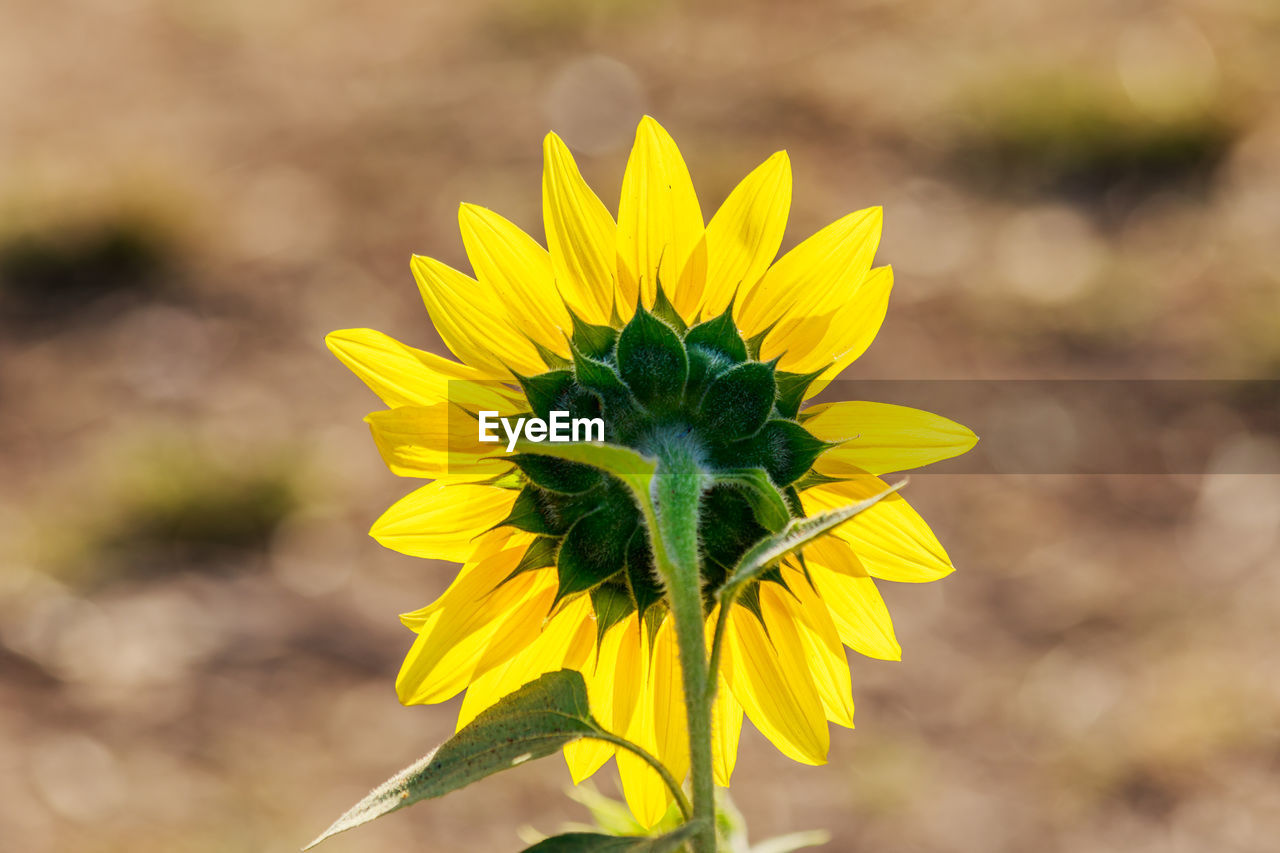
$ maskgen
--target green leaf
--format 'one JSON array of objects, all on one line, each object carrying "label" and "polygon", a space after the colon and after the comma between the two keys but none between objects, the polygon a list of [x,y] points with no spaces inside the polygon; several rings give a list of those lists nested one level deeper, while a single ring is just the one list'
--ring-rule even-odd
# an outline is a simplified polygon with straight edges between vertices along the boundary
[{"label": "green leaf", "polygon": [[791,519],[791,513],[785,498],[773,484],[766,471],[760,468],[744,468],[717,472],[715,478],[717,482],[737,488],[743,495],[751,506],[757,521],[772,534],[782,530]]},{"label": "green leaf", "polygon": [[676,403],[683,392],[688,373],[688,358],[679,336],[672,328],[640,305],[632,319],[622,330],[618,339],[616,354],[619,373],[636,398],[644,406],[648,407],[661,402]]},{"label": "green leaf", "polygon": [[651,606],[663,598],[663,589],[654,564],[647,526],[639,525],[629,544],[626,561],[627,578],[632,597],[640,614],[644,615]]},{"label": "green leaf", "polygon": [[765,538],[755,544],[742,556],[733,572],[725,581],[718,594],[722,596],[728,591],[737,588],[767,572],[776,561],[832,530],[902,488],[907,483],[905,479],[885,490],[864,500],[814,516],[794,520],[782,531]]},{"label": "green leaf", "polygon": [[615,836],[593,833],[570,833],[549,838],[527,849],[524,853],[674,853],[698,834],[705,822],[700,820],[689,822],[670,832],[658,837],[635,837]]},{"label": "green leaf", "polygon": [[749,362],[737,365],[721,374],[710,382],[699,404],[699,413],[711,434],[731,440],[754,435],[764,426],[774,405],[776,390],[772,368],[760,362]]},{"label": "green leaf", "polygon": [[371,792],[304,849],[309,849],[323,840],[421,800],[438,797],[513,766],[554,753],[569,743],[600,730],[590,714],[586,686],[580,673],[569,669],[546,674],[498,701],[442,745]]}]

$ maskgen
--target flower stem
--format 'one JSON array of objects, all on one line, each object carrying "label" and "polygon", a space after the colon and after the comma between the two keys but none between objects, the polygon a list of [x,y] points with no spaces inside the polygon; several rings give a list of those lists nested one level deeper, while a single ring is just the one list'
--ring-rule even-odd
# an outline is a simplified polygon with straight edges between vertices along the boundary
[{"label": "flower stem", "polygon": [[653,755],[635,743],[619,736],[603,730],[599,730],[591,737],[630,751],[648,764],[659,774],[676,801],[684,818],[688,820],[692,819],[692,812],[691,807],[679,783],[672,775],[666,766]]},{"label": "flower stem", "polygon": [[676,631],[687,716],[694,820],[702,819],[704,824],[692,841],[694,853],[715,853],[715,807],[711,739],[711,703],[707,697],[708,668],[699,565],[698,526],[703,473],[690,449],[684,445],[674,443],[662,449],[651,495],[653,517],[649,518],[653,551],[658,569],[666,583]]}]

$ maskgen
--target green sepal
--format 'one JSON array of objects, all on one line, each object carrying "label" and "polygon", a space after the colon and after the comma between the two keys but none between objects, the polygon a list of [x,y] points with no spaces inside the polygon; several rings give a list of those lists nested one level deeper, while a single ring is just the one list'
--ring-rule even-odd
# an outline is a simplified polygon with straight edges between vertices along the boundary
[{"label": "green sepal", "polygon": [[660,275],[656,279],[657,289],[654,305],[651,310],[653,314],[671,326],[680,334],[684,334],[688,327],[684,320],[669,299],[666,293]]},{"label": "green sepal", "polygon": [[685,337],[686,348],[696,345],[720,354],[734,363],[746,362],[748,358],[747,346],[737,329],[732,317],[732,306],[718,316],[701,323],[691,328]]},{"label": "green sepal", "polygon": [[555,599],[555,604],[571,595],[589,590],[623,570],[625,564],[626,546],[638,522],[637,512],[619,512],[614,508],[606,505],[584,515],[575,522],[565,535],[558,554],[557,567],[559,585]]},{"label": "green sepal", "polygon": [[759,583],[753,583],[746,586],[737,596],[734,604],[743,606],[757,618],[766,635],[769,635],[768,626],[764,617],[759,595]]},{"label": "green sepal", "polygon": [[662,600],[663,588],[655,567],[646,525],[638,525],[628,545],[626,561],[626,575],[629,588],[638,610],[642,615],[654,604]]},{"label": "green sepal", "polygon": [[519,467],[532,483],[543,489],[564,494],[581,494],[601,484],[602,478],[601,472],[589,466],[571,462],[555,457],[524,453],[517,453],[504,457]]},{"label": "green sepal", "polygon": [[594,490],[579,494],[567,495],[547,491],[531,483],[524,485],[507,517],[492,528],[508,526],[531,533],[548,536],[563,536],[579,518],[598,507],[601,493]]},{"label": "green sepal", "polygon": [[779,320],[775,320],[761,331],[745,340],[746,347],[750,358],[754,359],[758,359],[764,342],[777,324]]},{"label": "green sepal", "polygon": [[782,418],[796,419],[804,399],[804,395],[814,380],[821,376],[824,370],[818,370],[807,374],[800,374],[783,371],[776,371],[774,375],[777,388],[777,399],[775,404]]},{"label": "green sepal", "polygon": [[707,557],[726,566],[733,566],[747,549],[761,538],[769,535],[769,531],[756,521],[754,510],[740,490],[731,486],[717,484],[704,493],[702,501],[702,515],[699,525],[699,539]]},{"label": "green sepal", "polygon": [[792,485],[800,491],[816,486],[839,482],[839,478],[823,474],[815,470],[810,469]]},{"label": "green sepal", "polygon": [[307,850],[332,836],[425,799],[436,798],[524,762],[553,754],[569,743],[604,731],[590,713],[586,684],[580,672],[564,669],[544,675],[499,700],[426,756],[382,784],[343,815],[308,846]]},{"label": "green sepal", "polygon": [[707,382],[733,367],[735,363],[718,351],[695,344],[686,347],[689,364],[689,372],[686,384],[686,401],[700,401],[704,394]]},{"label": "green sepal", "polygon": [[674,405],[681,399],[688,374],[688,358],[679,336],[671,327],[638,304],[635,314],[619,334],[616,351],[619,375],[642,406],[652,407],[656,404]]},{"label": "green sepal", "polygon": [[502,521],[495,525],[493,529],[505,526],[510,526],[520,530],[541,535],[556,535],[544,516],[542,500],[536,487],[525,485],[521,490],[507,515]]},{"label": "green sepal", "polygon": [[623,580],[620,585],[613,580],[609,580],[593,589],[590,593],[593,608],[596,618],[596,638],[598,647],[609,629],[636,610],[636,606]]},{"label": "green sepal", "polygon": [[755,436],[733,447],[743,455],[737,457],[750,464],[762,465],[768,472],[774,483],[784,486],[792,484],[809,470],[818,456],[833,445],[814,436],[793,420],[772,419],[767,422]]},{"label": "green sepal", "polygon": [[504,579],[504,583],[521,574],[555,565],[556,557],[560,542],[559,537],[555,537],[539,535],[530,544],[521,558],[516,568]]},{"label": "green sepal", "polygon": [[597,359],[603,359],[609,355],[617,341],[618,333],[616,329],[610,326],[602,326],[589,324],[579,318],[576,313],[570,312],[572,323],[571,347],[584,354]]},{"label": "green sepal", "polygon": [[765,364],[758,362],[748,362],[729,369],[711,381],[703,395],[699,409],[709,434],[721,440],[733,440],[753,435],[764,426],[773,407],[776,391],[772,370]]},{"label": "green sepal", "polygon": [[527,377],[516,374],[516,378],[528,400],[533,413],[544,420],[548,418],[551,410],[566,410],[575,385],[573,374],[568,370],[557,369],[531,377]]},{"label": "green sepal", "polygon": [[793,513],[785,498],[773,484],[765,470],[761,468],[733,469],[717,472],[715,478],[719,483],[737,488],[751,506],[757,521],[772,534],[783,529],[791,519]]},{"label": "green sepal", "polygon": [[529,342],[533,345],[539,356],[547,367],[552,370],[557,370],[566,368],[571,366],[571,360],[564,357],[544,346],[537,341],[530,338]]}]

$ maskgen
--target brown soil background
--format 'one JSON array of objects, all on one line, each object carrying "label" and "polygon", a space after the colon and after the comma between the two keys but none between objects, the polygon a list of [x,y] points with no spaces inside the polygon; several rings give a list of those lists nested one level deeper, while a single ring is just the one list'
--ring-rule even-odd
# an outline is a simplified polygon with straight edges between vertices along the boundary
[{"label": "brown soil background", "polygon": [[[363,533],[383,508],[411,487],[384,471],[360,418],[378,403],[322,347],[328,329],[371,325],[419,346],[440,349],[406,268],[411,251],[465,265],[454,217],[460,200],[497,208],[539,237],[540,138],[553,127],[569,141],[598,193],[613,206],[635,119],[650,111],[678,138],[709,216],[738,178],[779,147],[791,153],[796,185],[787,246],[841,214],[876,203],[887,210],[881,261],[894,263],[898,282],[886,326],[851,378],[1264,378],[1280,375],[1280,13],[1262,0],[1111,3],[665,2],[341,2],[0,0],[0,850],[26,853],[296,850],[370,787],[450,733],[455,704],[404,709],[391,681],[410,639],[395,617],[433,598],[451,570],[382,550]],[[1280,837],[1280,476],[1239,472],[1276,468],[1277,441],[1209,411],[1216,455],[1209,471],[1150,476],[923,475],[908,490],[960,567],[941,584],[884,587],[905,649],[901,664],[853,658],[858,730],[834,729],[828,766],[793,765],[748,728],[733,791],[757,836],[825,826],[834,851],[1271,851]],[[518,851],[521,824],[549,831],[584,812],[563,797],[565,768],[548,759],[330,842],[327,850]]]}]

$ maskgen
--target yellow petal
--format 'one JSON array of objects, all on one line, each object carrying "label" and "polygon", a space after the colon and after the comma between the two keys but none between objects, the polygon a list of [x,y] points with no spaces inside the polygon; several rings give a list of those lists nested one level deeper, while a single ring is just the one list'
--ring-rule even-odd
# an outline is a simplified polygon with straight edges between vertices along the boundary
[{"label": "yellow petal", "polygon": [[651,675],[654,721],[654,733],[653,752],[668,769],[676,780],[683,781],[688,772],[690,760],[688,744],[687,719],[678,647],[672,618],[666,618],[655,637]]},{"label": "yellow petal", "polygon": [[380,332],[369,329],[344,329],[326,335],[326,344],[337,357],[389,406],[430,405],[450,400],[465,405],[480,403],[489,408],[499,408],[494,403],[515,400],[515,394],[492,381],[497,377],[469,365],[459,364],[434,354],[407,346]]},{"label": "yellow petal", "polygon": [[417,637],[401,668],[395,685],[402,704],[426,704],[448,700],[486,672],[504,663],[537,638],[555,595],[556,581],[554,568],[520,574],[499,586],[482,599],[442,610]]},{"label": "yellow petal", "polygon": [[502,297],[491,288],[435,259],[414,255],[411,260],[411,269],[433,324],[448,348],[463,361],[482,369],[490,376],[509,377],[511,369],[529,376],[545,371],[545,365],[532,343],[509,313]]},{"label": "yellow petal", "polygon": [[914,408],[876,402],[845,401],[818,405],[805,411],[804,427],[822,440],[844,442],[821,456],[814,468],[820,472],[841,470],[831,462],[841,462],[856,466],[874,475],[920,467],[965,453],[977,443],[977,436],[969,429],[944,417]]},{"label": "yellow petal", "polygon": [[511,464],[500,458],[492,458],[498,451],[497,445],[478,441],[477,419],[457,405],[442,403],[429,406],[405,406],[372,413],[365,418],[370,427],[376,445],[389,469],[398,476],[458,481],[479,480],[503,474],[511,469]]},{"label": "yellow petal", "polygon": [[[614,711],[615,679],[619,677],[621,649],[624,643],[638,642],[634,615],[610,627],[581,668],[586,683],[592,715],[608,730],[615,732],[626,731],[630,717],[629,713],[616,721]],[[595,773],[614,753],[614,746],[602,741],[583,739],[569,745],[563,750],[575,785]],[[625,626],[632,625],[630,630]]]},{"label": "yellow petal", "polygon": [[426,629],[430,618],[441,610],[461,602],[471,602],[481,599],[508,577],[534,538],[534,534],[502,528],[487,533],[478,538],[475,549],[443,594],[430,604],[417,610],[400,615],[401,622],[409,629],[420,633]]},{"label": "yellow petal", "polygon": [[[665,814],[670,803],[670,795],[660,777],[649,765],[628,750],[617,749],[615,753],[624,797],[634,817],[646,829],[654,827]],[[650,752],[655,752],[656,744],[653,669],[653,659],[646,632],[641,630],[638,666],[636,706],[625,735],[627,739]],[[615,713],[621,708],[615,697]]]},{"label": "yellow petal", "polygon": [[783,340],[799,318],[830,314],[851,297],[869,269],[879,242],[882,220],[881,210],[877,207],[852,213],[827,226],[795,247],[770,267],[756,286],[746,291],[735,314],[739,326],[749,337],[777,324],[768,337]]},{"label": "yellow petal", "polygon": [[779,369],[805,374],[823,369],[823,375],[806,390],[806,399],[821,391],[833,377],[859,357],[870,345],[876,336],[886,315],[893,279],[891,267],[882,267],[871,271],[853,290],[846,302],[828,314],[816,314],[796,319],[794,324],[769,336],[761,350],[763,359],[780,356]]},{"label": "yellow petal", "polygon": [[[946,552],[923,519],[898,493],[884,499],[836,529],[832,535],[848,544],[871,576],[886,580],[905,582],[929,582],[950,574],[954,568]],[[888,486],[882,479],[837,462],[826,467],[839,472],[833,475],[848,479],[813,487],[802,493],[802,501],[807,515],[841,507],[865,499],[885,490]]]},{"label": "yellow petal", "polygon": [[713,770],[715,783],[723,787],[729,787],[732,774],[735,767],[744,713],[741,705],[734,696],[726,679],[722,675],[719,680],[715,703],[713,707]]},{"label": "yellow petal", "polygon": [[735,293],[745,293],[756,285],[774,259],[783,238],[791,201],[792,175],[789,159],[785,151],[779,151],[750,173],[732,192],[706,227],[707,255],[707,272],[701,315],[707,317],[719,315],[727,308]]},{"label": "yellow petal", "polygon": [[857,652],[875,658],[887,660],[901,660],[901,648],[896,638],[889,612],[873,581],[847,544],[833,537],[825,537],[806,547],[806,562],[818,594],[826,605],[842,641]]},{"label": "yellow petal", "polygon": [[508,515],[517,495],[517,491],[473,484],[435,481],[414,491],[390,507],[373,525],[369,534],[385,547],[413,556],[459,562],[465,561],[475,548],[475,538],[504,519]]},{"label": "yellow petal", "polygon": [[[712,733],[713,769],[715,784],[728,788],[736,762],[743,717],[742,705],[736,700],[721,668],[718,678],[716,696],[712,711]],[[706,641],[709,649],[714,636],[714,627],[719,615],[718,605],[706,619]]]},{"label": "yellow petal", "polygon": [[[639,124],[624,176],[618,212],[617,250],[620,264],[629,273],[619,294],[619,310],[625,318],[637,301],[636,285],[643,289],[645,305],[653,305],[657,276],[661,277],[668,294],[682,314],[690,318],[700,301],[703,281],[691,279],[685,293],[674,292],[687,263],[702,239],[704,227],[701,211],[688,170],[675,143],[667,132],[651,117],[645,116]],[[705,276],[705,255],[702,262]]]},{"label": "yellow petal", "polygon": [[[766,584],[772,605],[781,613],[780,618],[788,618],[796,625],[810,670],[819,693],[827,719],[840,725],[852,728],[854,711],[850,672],[841,638],[827,606],[802,573],[792,568],[784,568],[783,575],[791,592],[771,589],[776,585]],[[765,591],[762,587],[762,606]]]},{"label": "yellow petal", "polygon": [[527,645],[503,664],[492,668],[469,686],[460,708],[457,730],[471,722],[481,712],[512,692],[546,673],[561,669],[580,630],[590,617],[590,599],[584,596],[570,602],[545,624],[535,640]]},{"label": "yellow petal", "polygon": [[544,225],[556,282],[566,304],[588,323],[607,324],[610,318],[615,291],[616,247],[616,226],[609,212],[583,179],[567,147],[553,132],[544,140],[543,207]]},{"label": "yellow petal", "polygon": [[820,697],[809,673],[795,627],[785,620],[775,620],[768,625],[768,634],[755,615],[738,605],[731,612],[723,655],[726,676],[735,696],[758,729],[785,755],[801,763],[820,764],[825,763],[829,742],[829,735]]},{"label": "yellow petal", "polygon": [[465,204],[459,210],[459,222],[465,248],[478,279],[499,296],[527,335],[549,349],[566,358],[570,353],[565,334],[571,328],[569,315],[557,290],[550,255],[535,241],[507,219],[486,208]]}]

